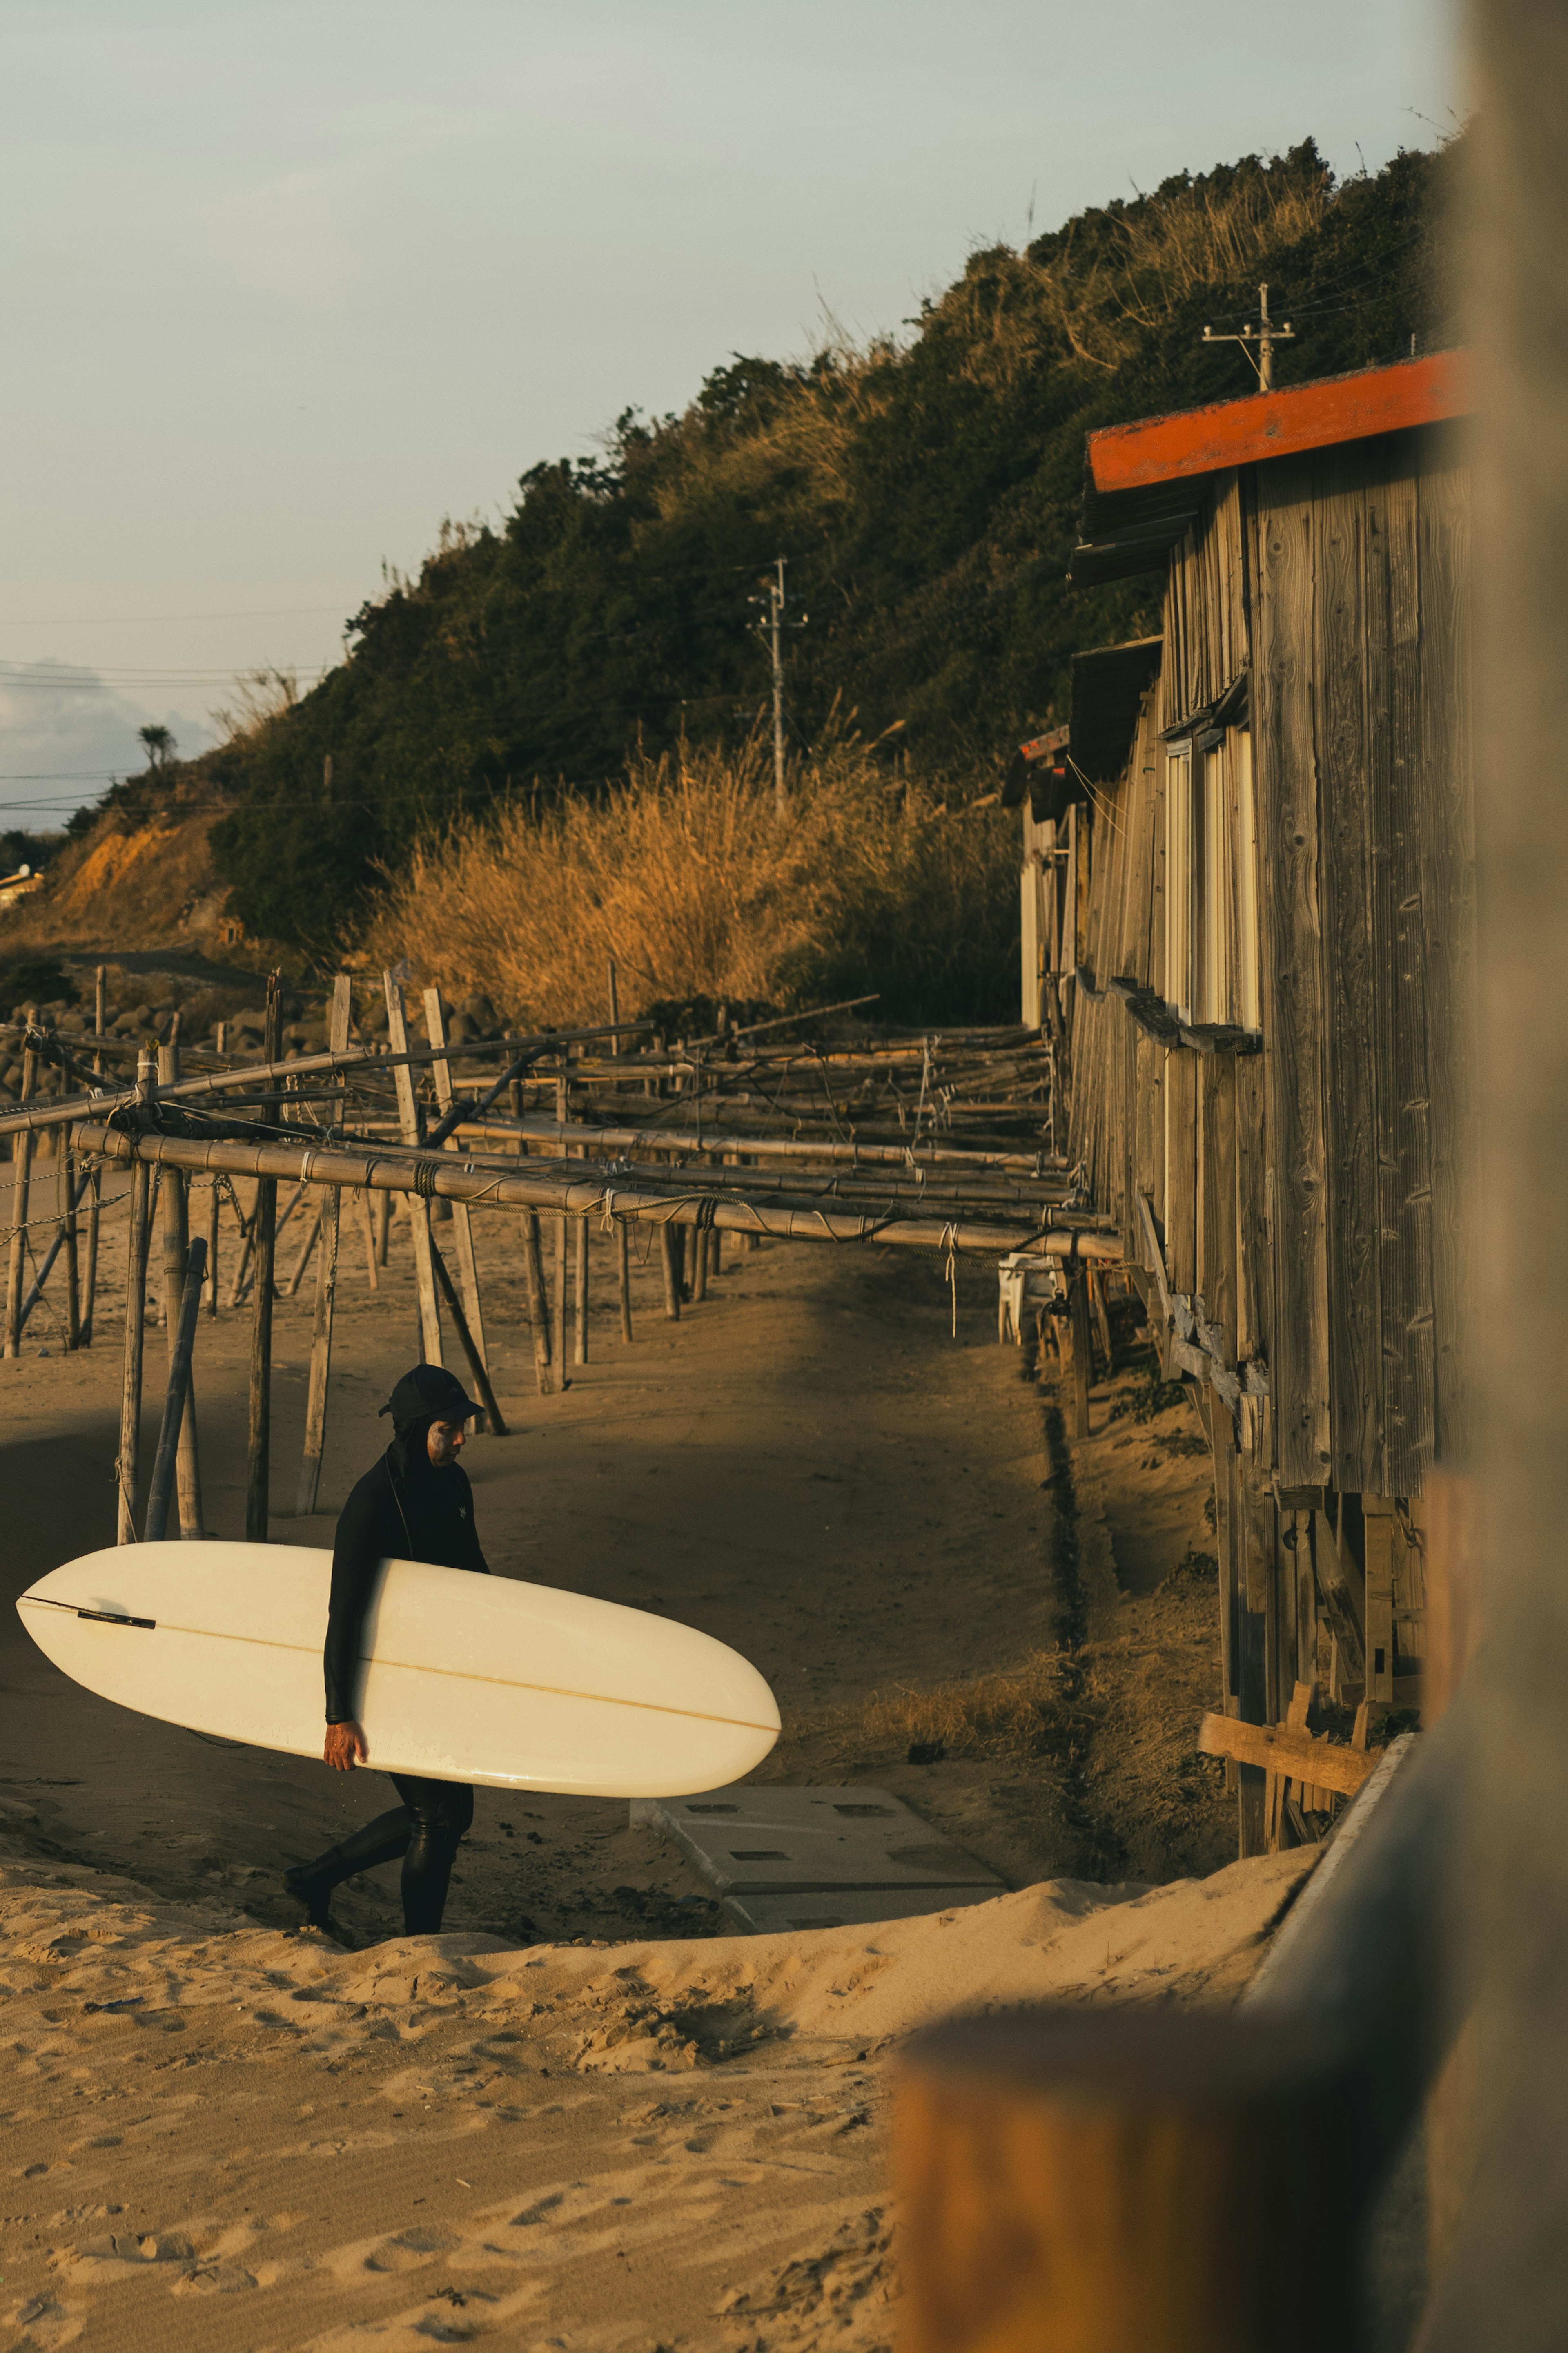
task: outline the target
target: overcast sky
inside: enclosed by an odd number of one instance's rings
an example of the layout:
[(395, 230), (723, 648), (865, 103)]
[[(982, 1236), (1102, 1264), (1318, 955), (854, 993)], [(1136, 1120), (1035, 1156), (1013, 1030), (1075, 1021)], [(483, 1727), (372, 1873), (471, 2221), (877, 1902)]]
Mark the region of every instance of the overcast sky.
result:
[(165, 720), (190, 752), (236, 670), (277, 663), (312, 677), (339, 655), (343, 622), (391, 565), (414, 569), (447, 515), (498, 514), (535, 460), (585, 450), (621, 408), (677, 409), (731, 353), (800, 353), (832, 316), (856, 335), (897, 327), (984, 242), (1011, 240), (1185, 167), (1316, 138), (1342, 174), (1436, 141), (1459, 101), (1443, 0), (1316, 0), (1311, 7), (1214, 0), (795, 0), (787, 10), (710, 0), (7, 0), (0, 15), (0, 239), (6, 301), (0, 347), (0, 809), (42, 823), (136, 764), (135, 727)]

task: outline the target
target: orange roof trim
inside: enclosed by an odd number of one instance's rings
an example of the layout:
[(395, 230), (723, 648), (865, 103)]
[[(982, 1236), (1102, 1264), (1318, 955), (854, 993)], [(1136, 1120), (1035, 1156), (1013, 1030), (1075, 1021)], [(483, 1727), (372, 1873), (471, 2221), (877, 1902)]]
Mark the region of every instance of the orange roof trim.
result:
[(1473, 410), (1470, 356), (1465, 350), (1448, 350), (1394, 365), (1286, 388), (1092, 433), (1087, 438), (1094, 490), (1102, 493), (1123, 491), (1465, 416)]

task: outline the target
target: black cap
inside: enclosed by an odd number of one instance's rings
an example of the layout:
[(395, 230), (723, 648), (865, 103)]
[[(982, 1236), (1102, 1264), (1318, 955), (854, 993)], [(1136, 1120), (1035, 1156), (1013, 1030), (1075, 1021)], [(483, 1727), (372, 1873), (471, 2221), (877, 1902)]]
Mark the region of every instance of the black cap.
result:
[(469, 1398), (453, 1374), (440, 1366), (421, 1362), (402, 1377), (395, 1386), (388, 1403), (380, 1409), (381, 1415), (391, 1413), (398, 1426), (433, 1418), (459, 1422), (478, 1415), (481, 1409)]

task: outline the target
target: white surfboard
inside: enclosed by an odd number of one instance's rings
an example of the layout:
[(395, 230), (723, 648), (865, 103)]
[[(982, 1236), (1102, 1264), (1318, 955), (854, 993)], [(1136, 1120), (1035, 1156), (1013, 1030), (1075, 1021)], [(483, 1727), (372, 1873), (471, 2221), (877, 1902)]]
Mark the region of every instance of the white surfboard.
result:
[[(364, 1623), (360, 1713), (374, 1768), (491, 1786), (604, 1797), (679, 1796), (742, 1778), (775, 1745), (780, 1715), (767, 1683), (742, 1656), (699, 1630), (635, 1609), (532, 1584), (396, 1560), (382, 1564)], [(320, 1757), (323, 1736), (322, 1657), (332, 1560), (330, 1551), (240, 1543), (169, 1541), (104, 1549), (53, 1571), (19, 1598), (17, 1610), (33, 1640), (69, 1677), (107, 1699), (152, 1717), (258, 1746)]]

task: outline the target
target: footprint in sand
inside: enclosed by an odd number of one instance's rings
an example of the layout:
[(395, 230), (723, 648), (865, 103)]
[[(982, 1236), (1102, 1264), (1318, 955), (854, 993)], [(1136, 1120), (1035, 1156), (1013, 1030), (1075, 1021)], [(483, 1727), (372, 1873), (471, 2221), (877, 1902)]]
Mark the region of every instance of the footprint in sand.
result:
[(452, 2251), (463, 2242), (453, 2234), (408, 2231), (385, 2242), (366, 2257), (364, 2268), (374, 2273), (395, 2274), (410, 2270), (428, 2262), (436, 2255)]

